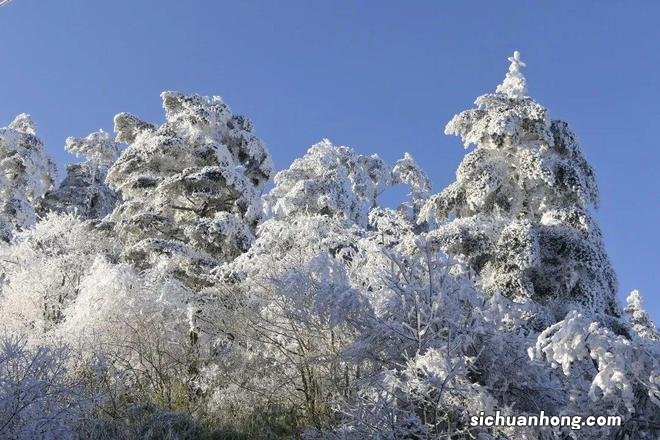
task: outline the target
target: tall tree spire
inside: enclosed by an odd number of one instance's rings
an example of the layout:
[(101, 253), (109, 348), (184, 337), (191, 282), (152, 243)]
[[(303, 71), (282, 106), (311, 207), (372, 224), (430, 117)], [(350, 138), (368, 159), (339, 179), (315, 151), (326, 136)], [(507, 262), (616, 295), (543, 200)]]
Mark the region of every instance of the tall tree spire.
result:
[(518, 99), (522, 98), (527, 94), (526, 80), (520, 69), (526, 67), (526, 64), (521, 60), (520, 51), (514, 51), (513, 55), (507, 59), (511, 62), (509, 69), (502, 84), (498, 85), (496, 91), (504, 94), (511, 98)]

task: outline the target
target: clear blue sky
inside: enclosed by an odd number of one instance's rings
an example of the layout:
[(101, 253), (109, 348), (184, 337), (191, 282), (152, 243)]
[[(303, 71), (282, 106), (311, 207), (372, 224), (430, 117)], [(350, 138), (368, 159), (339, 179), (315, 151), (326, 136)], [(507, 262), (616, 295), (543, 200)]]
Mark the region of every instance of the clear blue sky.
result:
[(409, 150), (425, 167), (438, 191), (451, 181), (464, 152), (458, 139), (443, 135), (444, 124), (456, 113), (471, 107), (475, 96), (494, 89), (508, 69), (506, 59), (515, 48), (523, 52), (530, 94), (550, 109), (552, 117), (567, 120), (581, 139), (586, 155), (598, 173), (602, 202), (597, 214), (609, 254), (619, 275), (621, 299), (633, 288), (640, 289), (655, 320), (660, 322), (658, 204), (660, 101), (660, 1), (564, 1), (542, 2), (504, 1), (362, 1), (78, 0), (16, 0), (0, 9), (0, 125), (6, 125), (16, 113), (29, 112), (36, 119), (42, 139), (61, 167), (72, 159), (63, 152), (64, 139), (71, 135), (81, 136), (100, 128), (111, 131), (113, 114), (126, 110), (154, 122), (163, 120), (159, 94), (163, 89), (222, 95), (235, 112), (248, 114), (271, 151), (279, 170), (323, 137), (393, 161)]

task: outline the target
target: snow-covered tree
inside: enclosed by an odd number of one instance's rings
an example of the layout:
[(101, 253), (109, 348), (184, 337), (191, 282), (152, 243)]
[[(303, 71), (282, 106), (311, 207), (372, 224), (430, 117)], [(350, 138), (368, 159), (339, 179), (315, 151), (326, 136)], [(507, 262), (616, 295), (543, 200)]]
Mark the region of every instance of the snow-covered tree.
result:
[(347, 221), (366, 227), (369, 211), (378, 204), (378, 197), (391, 182), (391, 171), (385, 162), (376, 155), (366, 156), (357, 153), (349, 147), (333, 145), (329, 140), (325, 139), (311, 147), (303, 157), (295, 160), (289, 168), (278, 173), (275, 177), (276, 186), (268, 195), (266, 199), (276, 218), (299, 214), (307, 215), (320, 214)]
[(360, 378), (351, 397), (339, 403), (343, 416), (340, 424), (332, 433), (324, 432), (321, 438), (343, 438), (347, 439), (370, 438), (396, 439), (401, 438), (435, 438), (442, 432), (467, 433), (465, 419), (467, 406), (484, 410), (490, 408), (492, 399), (485, 388), (472, 382), (467, 375), (479, 351), (471, 334), (467, 331), (474, 325), (480, 299), (458, 263), (433, 250), (422, 238), (410, 233), (395, 247), (381, 247), (369, 238), (353, 261), (353, 280), (362, 288), (371, 312), (358, 321), (348, 318), (356, 334), (354, 342), (345, 349), (345, 358), (360, 367)]
[(508, 297), (521, 300), (528, 298), (548, 305), (557, 320), (576, 307), (589, 313), (619, 316), (620, 312), (616, 300), (617, 281), (603, 246), (601, 233), (589, 210), (598, 204), (598, 193), (594, 171), (587, 162), (573, 133), (565, 122), (551, 119), (546, 109), (527, 96), (525, 79), (520, 70), (524, 66), (517, 51), (510, 59), (511, 66), (505, 80), (494, 93), (484, 95), (476, 99), (477, 108), (460, 113), (447, 124), (445, 133), (459, 135), (466, 147), (474, 143), (475, 149), (467, 154), (457, 170), (455, 182), (429, 200), (419, 220), (436, 219), (442, 223), (433, 234), (439, 246), (448, 253), (462, 257), (479, 276), (482, 286), (490, 293), (500, 292)]
[(86, 159), (83, 163), (67, 165), (67, 175), (58, 188), (47, 192), (41, 201), (39, 208), (42, 213), (51, 211), (74, 213), (84, 219), (101, 219), (113, 210), (118, 198), (117, 193), (109, 188), (105, 182), (106, 175), (109, 168), (119, 156), (119, 145), (111, 139), (109, 134), (101, 130), (91, 134), (84, 138), (69, 137), (66, 141), (65, 149), (69, 152)]
[(372, 231), (360, 244), (360, 252), (356, 252), (351, 261), (350, 272), (353, 285), (360, 288), (372, 313), (363, 315), (359, 321), (348, 319), (355, 335), (354, 342), (345, 349), (345, 360), (360, 367), (360, 378), (350, 398), (338, 403), (342, 416), (338, 425), (319, 434), (319, 438), (408, 438), (433, 439), (446, 434), (457, 437), (475, 435), (479, 432), (468, 425), (469, 416), (479, 409), (488, 412), (498, 407), (515, 406), (521, 412), (534, 412), (530, 400), (541, 406), (551, 401), (540, 388), (544, 385), (541, 369), (529, 368), (525, 349), (533, 340), (520, 329), (529, 316), (539, 312), (531, 306), (516, 304), (500, 295), (484, 296), (474, 286), (465, 267), (458, 261), (439, 252), (427, 235), (403, 228), (393, 242), (383, 242), (381, 231)]
[(643, 306), (643, 299), (641, 294), (637, 290), (633, 290), (627, 298), (627, 306), (624, 310), (629, 319), (630, 325), (637, 335), (644, 338), (656, 341), (660, 341), (660, 335), (653, 321)]
[[(333, 435), (325, 427), (336, 416), (337, 405), (350, 414), (343, 426), (358, 435), (381, 435), (385, 432), (414, 433), (406, 424), (427, 404), (416, 402), (425, 391), (399, 405), (395, 398), (382, 397), (395, 405), (386, 407), (398, 416), (401, 430), (371, 429), (383, 421), (363, 395), (356, 401), (356, 393), (366, 394), (383, 386), (383, 374), (416, 376), (414, 367), (407, 373), (397, 371), (408, 362), (417, 362), (432, 349), (443, 346), (447, 328), (440, 323), (457, 322), (457, 313), (471, 309), (462, 294), (463, 287), (477, 299), (465, 276), (449, 274), (442, 263), (440, 254), (427, 247), (424, 253), (417, 247), (413, 212), (430, 190), (428, 179), (409, 154), (396, 164), (394, 173), (380, 160), (380, 183), (372, 185), (372, 197), (393, 183), (408, 183), (411, 187), (412, 202), (398, 211), (374, 206), (375, 198), (361, 197), (358, 183), (362, 171), (344, 164), (358, 163), (365, 157), (345, 148), (325, 142), (314, 146), (306, 155), (276, 177), (276, 186), (267, 196), (276, 216), (259, 226), (255, 243), (249, 251), (223, 267), (218, 273), (225, 283), (224, 292), (231, 292), (231, 305), (224, 321), (224, 359), (243, 358), (236, 370), (252, 372), (248, 378), (234, 377), (235, 390), (245, 389), (241, 396), (252, 395), (251, 406), (265, 405), (257, 396), (267, 396), (270, 403), (295, 409), (307, 427), (314, 426), (323, 438)], [(217, 388), (212, 401), (223, 408), (237, 402), (228, 398), (226, 386)], [(430, 429), (418, 418), (420, 429), (439, 433), (447, 412), (428, 422)], [(396, 398), (405, 398), (406, 390), (398, 389)], [(466, 377), (460, 376), (458, 382), (470, 383)], [(364, 410), (373, 416), (366, 421)], [(459, 353), (456, 362), (464, 362)]]
[[(360, 292), (350, 283), (348, 266), (362, 234), (359, 228), (347, 226), (343, 221), (323, 215), (298, 215), (282, 219), (271, 219), (259, 226), (257, 239), (249, 251), (219, 270), (218, 275), (223, 281), (222, 291), (224, 311), (215, 322), (218, 364), (207, 372), (217, 377), (225, 377), (224, 381), (215, 380), (210, 403), (220, 412), (228, 412), (240, 396), (247, 408), (267, 412), (269, 407), (279, 408), (281, 414), (290, 414), (296, 425), (302, 422), (318, 427), (327, 423), (332, 414), (330, 403), (349, 392), (355, 373), (354, 367), (342, 359), (342, 351), (351, 340), (346, 324), (346, 316), (358, 317), (363, 311)], [(227, 397), (228, 389), (239, 396)], [(241, 417), (251, 416), (252, 412), (245, 411)]]
[[(376, 156), (364, 156), (347, 147), (338, 147), (325, 140), (310, 148), (306, 155), (276, 176), (274, 189), (265, 198), (275, 216), (258, 227), (256, 240), (248, 252), (220, 268), (217, 272), (224, 311), (216, 322), (217, 346), (221, 361), (206, 372), (212, 381), (211, 404), (222, 413), (229, 413), (237, 406), (249, 407), (267, 414), (274, 405), (277, 414), (289, 414), (295, 426), (299, 423), (319, 427), (328, 423), (334, 413), (330, 404), (349, 394), (356, 376), (355, 365), (343, 360), (343, 351), (353, 340), (352, 332), (347, 330), (347, 318), (357, 321), (370, 311), (361, 292), (361, 279), (354, 283), (351, 274), (360, 271), (351, 265), (369, 226), (369, 211), (376, 206), (378, 196), (391, 182), (391, 168)], [(233, 399), (227, 394), (238, 394)], [(242, 371), (251, 373), (242, 377)]]
[(74, 303), (80, 291), (82, 280), (86, 275), (97, 255), (105, 255), (113, 259), (119, 251), (113, 242), (75, 215), (50, 213), (32, 228), (18, 233), (12, 246), (0, 247), (0, 267), (2, 271), (3, 283), (0, 295), (0, 312), (3, 318), (0, 328), (38, 339), (66, 319), (67, 315), (66, 309)]
[(8, 127), (0, 128), (0, 239), (6, 242), (10, 241), (14, 233), (32, 225), (36, 222), (35, 206), (37, 202), (52, 186), (56, 177), (56, 169), (54, 164), (47, 156), (41, 141), (36, 135), (36, 125), (28, 114), (19, 114)]
[[(125, 263), (115, 264), (99, 255), (80, 281), (79, 294), (66, 310), (66, 320), (56, 329), (55, 336), (67, 341), (79, 351), (86, 362), (102, 359), (103, 375), (93, 380), (103, 391), (109, 401), (101, 403), (116, 417), (121, 417), (137, 402), (143, 405), (158, 405), (168, 410), (190, 410), (191, 396), (195, 394), (191, 383), (196, 373), (190, 369), (197, 363), (199, 351), (189, 339), (190, 322), (188, 308), (184, 301), (188, 294), (187, 289), (177, 280), (153, 270), (141, 274), (130, 265)], [(123, 407), (112, 401), (127, 402)]]
[(253, 239), (253, 231), (261, 217), (260, 192), (272, 173), (272, 160), (263, 142), (254, 135), (252, 124), (248, 119), (233, 114), (220, 97), (205, 97), (165, 91), (162, 96), (167, 121), (158, 127), (140, 120), (133, 115), (122, 113), (115, 117), (116, 141), (129, 143), (128, 147), (110, 169), (107, 180), (113, 189), (121, 192), (123, 200), (109, 217), (117, 233), (128, 244), (124, 256), (139, 267), (151, 267), (162, 262), (165, 255), (175, 273), (191, 285), (208, 285), (206, 273), (220, 261), (230, 260), (247, 250)]
[[(354, 395), (338, 405), (344, 414), (338, 427), (320, 432), (318, 438), (425, 438), (452, 437), (555, 439), (574, 434), (569, 429), (499, 427), (488, 429), (470, 429), (466, 418), (480, 409), (490, 413), (499, 407), (504, 413), (537, 414), (540, 407), (552, 414), (618, 414), (624, 419), (622, 428), (582, 429), (579, 438), (652, 438), (657, 431), (658, 387), (657, 343), (646, 337), (642, 343), (628, 338), (624, 323), (617, 319), (614, 278), (587, 208), (597, 200), (592, 173), (575, 145), (553, 131), (554, 124), (545, 120), (545, 111), (526, 97), (519, 55), (512, 56), (512, 67), (498, 94), (480, 98), (500, 103), (503, 107), (485, 107), (457, 117), (461, 133), (476, 133), (477, 149), (461, 165), (456, 183), (425, 205), (419, 222), (439, 220), (439, 228), (426, 234), (407, 225), (405, 215), (386, 209), (371, 210), (372, 228), (367, 239), (378, 245), (364, 254), (368, 263), (353, 255), (353, 284), (360, 287), (373, 312), (356, 325), (356, 341), (345, 353), (345, 359), (360, 360), (361, 379)], [(539, 170), (551, 169), (558, 180), (535, 179), (520, 157), (535, 146), (551, 157), (539, 156)], [(484, 292), (475, 291), (467, 275), (436, 252), (439, 245), (465, 262)], [(628, 311), (642, 334), (654, 328), (645, 318), (639, 301), (632, 297)], [(585, 175), (571, 185), (562, 179), (573, 160)], [(567, 222), (576, 218), (560, 216), (562, 209), (583, 212), (589, 228)], [(540, 289), (549, 287), (547, 279), (565, 289), (555, 297)], [(576, 270), (571, 277), (561, 278), (562, 263)], [(550, 138), (559, 152), (534, 144)], [(564, 247), (573, 242), (574, 249), (564, 261)], [(536, 119), (529, 116), (535, 107), (538, 112)], [(591, 199), (580, 198), (591, 190)], [(546, 128), (550, 137), (540, 137)]]

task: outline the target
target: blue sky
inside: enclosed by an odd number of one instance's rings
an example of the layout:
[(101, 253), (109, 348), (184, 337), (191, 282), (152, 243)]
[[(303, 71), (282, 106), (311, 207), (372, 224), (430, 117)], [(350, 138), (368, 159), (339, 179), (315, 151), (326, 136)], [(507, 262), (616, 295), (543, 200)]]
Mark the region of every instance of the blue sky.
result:
[(660, 1), (589, 1), (522, 2), (518, 1), (321, 1), (41, 0), (15, 0), (0, 10), (0, 125), (6, 125), (16, 113), (31, 112), (39, 127), (39, 134), (61, 168), (73, 159), (63, 152), (64, 139), (69, 135), (82, 136), (100, 128), (111, 131), (113, 115), (124, 110), (154, 122), (162, 121), (159, 93), (165, 89), (223, 96), (236, 113), (249, 114), (280, 170), (323, 136), (393, 162), (407, 150), (425, 167), (438, 191), (453, 180), (454, 172), (465, 152), (458, 139), (443, 135), (444, 125), (454, 114), (471, 107), (474, 97), (494, 89), (506, 73), (508, 57), (515, 48), (523, 52), (530, 95), (549, 108), (552, 116), (568, 121), (580, 137), (586, 156), (598, 172), (602, 203), (596, 214), (604, 233), (606, 246), (619, 276), (621, 299), (633, 288), (640, 289), (655, 320), (660, 322), (659, 271), (658, 135), (660, 123), (660, 25)]

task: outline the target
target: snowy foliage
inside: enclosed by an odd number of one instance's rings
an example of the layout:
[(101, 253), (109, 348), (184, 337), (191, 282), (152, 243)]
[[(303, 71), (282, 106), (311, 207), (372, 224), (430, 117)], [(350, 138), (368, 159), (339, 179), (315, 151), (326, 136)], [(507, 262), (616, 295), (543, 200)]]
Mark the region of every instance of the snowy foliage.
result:
[(74, 213), (84, 219), (102, 219), (113, 210), (118, 199), (117, 193), (109, 188), (105, 182), (108, 169), (119, 156), (119, 145), (111, 139), (109, 134), (101, 130), (91, 134), (84, 138), (69, 137), (66, 141), (66, 150), (78, 156), (83, 156), (87, 161), (77, 164), (67, 165), (67, 175), (58, 188), (47, 192), (38, 207), (42, 213), (52, 211)]
[(167, 121), (159, 127), (141, 121), (133, 115), (122, 113), (115, 117), (116, 141), (129, 143), (128, 147), (110, 169), (107, 180), (113, 188), (121, 192), (123, 199), (109, 218), (118, 234), (128, 244), (124, 256), (138, 267), (154, 266), (163, 257), (171, 259), (180, 268), (178, 276), (190, 284), (203, 284), (209, 282), (204, 273), (220, 261), (230, 260), (246, 250), (252, 242), (254, 229), (261, 216), (260, 190), (272, 174), (272, 162), (263, 142), (254, 135), (252, 124), (248, 119), (233, 114), (221, 98), (165, 92), (162, 97)]
[(56, 175), (55, 165), (47, 156), (41, 141), (36, 135), (36, 125), (28, 114), (19, 114), (8, 127), (0, 128), (0, 239), (6, 242), (10, 241), (16, 231), (20, 231), (33, 225), (36, 220), (35, 205), (40, 197), (50, 189), (54, 182)]
[(60, 328), (60, 334), (64, 335), (68, 341), (75, 341), (76, 345), (85, 344), (94, 344), (90, 349), (103, 347), (106, 352), (113, 343), (126, 343), (129, 336), (118, 329), (124, 328), (130, 334), (132, 325), (150, 323), (158, 327), (163, 325), (162, 332), (173, 336), (178, 334), (178, 341), (187, 340), (188, 326), (186, 306), (180, 302), (182, 295), (178, 292), (184, 288), (174, 281), (153, 276), (146, 280), (130, 266), (125, 264), (113, 264), (99, 256), (88, 269), (84, 277), (80, 280), (79, 295), (67, 310), (67, 318)]
[[(216, 345), (222, 357), (242, 366), (227, 373), (235, 377), (232, 383), (244, 383), (254, 405), (295, 405), (300, 407), (309, 423), (316, 425), (326, 422), (331, 414), (327, 399), (335, 399), (349, 392), (349, 376), (354, 375), (354, 367), (342, 359), (342, 348), (351, 338), (346, 319), (360, 320), (365, 302), (358, 289), (351, 286), (348, 263), (356, 251), (360, 236), (360, 229), (348, 227), (336, 219), (318, 215), (312, 215), (283, 220), (271, 219), (259, 227), (259, 237), (248, 252), (220, 269), (217, 276), (224, 281), (225, 303), (233, 305), (223, 315)], [(240, 371), (250, 372), (249, 377), (240, 377)], [(268, 401), (262, 401), (261, 394), (270, 396)], [(216, 398), (216, 406), (224, 404)]]
[[(507, 87), (503, 93), (483, 95), (476, 100), (477, 108), (460, 113), (447, 124), (446, 133), (460, 136), (466, 146), (473, 144), (477, 147), (465, 156), (456, 173), (456, 180), (439, 194), (432, 196), (422, 211), (420, 222), (434, 218), (443, 224), (433, 233), (438, 246), (450, 254), (462, 257), (479, 276), (484, 289), (489, 293), (500, 292), (508, 297), (518, 299), (529, 298), (548, 305), (558, 321), (574, 307), (589, 313), (619, 316), (620, 312), (615, 299), (617, 281), (603, 246), (600, 230), (591, 217), (589, 209), (598, 203), (598, 193), (594, 172), (587, 162), (574, 135), (565, 122), (550, 119), (547, 110), (528, 97), (511, 96)], [(514, 56), (510, 75), (517, 71), (519, 64)]]
[(69, 351), (63, 346), (29, 348), (24, 340), (10, 336), (4, 336), (0, 341), (0, 437), (4, 439), (21, 440), (65, 440), (78, 438), (74, 428), (83, 416), (87, 405), (83, 388), (68, 375), (67, 366)]
[(4, 281), (0, 298), (0, 309), (4, 312), (1, 328), (27, 336), (32, 335), (39, 338), (65, 319), (67, 307), (74, 303), (80, 291), (81, 282), (98, 254), (106, 254), (111, 255), (116, 252), (111, 244), (88, 225), (72, 214), (49, 214), (33, 228), (22, 232), (17, 235), (12, 246), (5, 246), (0, 248), (1, 259), (0, 264)]
[(306, 215), (321, 214), (336, 218), (350, 221), (361, 226), (366, 226), (369, 211), (377, 205), (378, 197), (391, 180), (391, 170), (377, 155), (363, 156), (348, 147), (333, 145), (329, 140), (325, 139), (311, 147), (303, 157), (295, 160), (289, 168), (275, 175), (275, 188), (270, 192), (267, 199), (276, 218), (300, 214)]
[[(323, 139), (276, 176), (271, 191), (262, 195), (274, 171), (269, 153), (246, 118), (233, 115), (221, 98), (163, 92), (166, 121), (160, 127), (123, 112), (115, 117), (115, 139), (102, 131), (67, 140), (67, 150), (84, 158), (84, 162), (69, 166), (66, 179), (53, 190), (54, 172), (28, 116), (22, 115), (0, 133), (1, 199), (0, 300), (0, 439), (197, 439), (201, 438), (412, 439), (548, 440), (655, 439), (660, 435), (660, 337), (636, 290), (630, 294), (624, 316), (615, 299), (618, 284), (590, 210), (599, 202), (595, 175), (566, 123), (550, 119), (547, 110), (528, 97), (519, 52), (515, 52), (505, 79), (496, 92), (477, 98), (477, 108), (455, 115), (445, 130), (475, 147), (458, 166), (455, 183), (433, 196), (429, 177), (408, 153), (393, 165)], [(507, 415), (620, 415), (621, 427), (472, 427), (470, 417), (498, 410)], [(379, 205), (379, 196), (393, 185), (407, 185), (409, 198), (396, 209)]]
[(69, 137), (66, 141), (66, 150), (78, 156), (84, 157), (89, 164), (96, 167), (110, 167), (116, 160), (119, 156), (120, 152), (119, 145), (111, 139), (110, 135), (102, 130), (90, 134), (84, 138)]
[[(559, 376), (561, 390), (565, 394), (566, 410), (572, 414), (586, 414), (583, 409), (588, 408), (588, 413), (623, 415), (630, 438), (648, 438), (648, 427), (657, 423), (657, 416), (660, 409), (660, 344), (641, 343), (613, 333), (596, 322), (591, 321), (573, 310), (561, 321), (549, 327), (539, 334), (535, 347), (529, 349), (530, 359), (546, 360), (553, 369), (561, 369)], [(603, 434), (613, 434), (610, 430), (603, 428)]]
[(385, 438), (394, 439), (415, 436), (430, 438), (448, 430), (457, 434), (465, 429), (464, 421), (468, 406), (485, 410), (490, 408), (492, 399), (482, 387), (469, 381), (466, 375), (475, 360), (473, 340), (466, 331), (475, 321), (474, 309), (479, 303), (479, 297), (468, 282), (460, 265), (433, 251), (420, 237), (417, 242), (365, 254), (359, 268), (375, 275), (368, 278), (365, 294), (373, 312), (363, 320), (352, 323), (359, 332), (357, 338), (347, 349), (346, 356), (361, 367), (356, 399), (338, 405), (346, 418), (336, 434), (343, 438)]
[(527, 92), (526, 84), (526, 80), (521, 71), (526, 65), (520, 58), (520, 54), (518, 51), (514, 51), (513, 56), (508, 58), (511, 63), (507, 74), (502, 84), (498, 85), (496, 91), (505, 94), (511, 98), (521, 98), (525, 96)]

